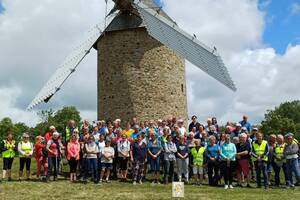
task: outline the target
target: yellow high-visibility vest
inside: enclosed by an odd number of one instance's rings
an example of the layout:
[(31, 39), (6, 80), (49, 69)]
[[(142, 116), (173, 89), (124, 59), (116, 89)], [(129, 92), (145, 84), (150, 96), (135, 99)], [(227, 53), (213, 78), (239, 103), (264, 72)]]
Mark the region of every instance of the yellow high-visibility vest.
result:
[(205, 149), (204, 147), (200, 147), (198, 151), (197, 150), (195, 147), (193, 149), (192, 147), (191, 153), (193, 157), (193, 164), (199, 166), (203, 165), (203, 160)]
[[(28, 141), (27, 143), (26, 141), (26, 143), (22, 141), (21, 144), (21, 149), (24, 153), (25, 151), (25, 154), (29, 154), (33, 149), (33, 147), (32, 143)], [(25, 157), (25, 156), (20, 154), (19, 157)]]
[[(274, 151), (275, 151), (276, 156), (277, 156), (282, 158), (284, 154), (283, 154), (285, 146), (286, 146), (286, 143), (284, 143), (280, 145), (276, 144)], [(285, 163), (286, 161), (285, 159), (279, 160), (281, 161), (276, 160), (276, 159), (275, 157), (275, 162), (278, 163)]]
[[(251, 150), (253, 150), (255, 154), (259, 156), (264, 154), (265, 150), (267, 147), (267, 141), (263, 140), (261, 144), (259, 145), (258, 143), (254, 142), (252, 146), (253, 146), (253, 149)], [(268, 156), (265, 155), (262, 159), (264, 161), (268, 161)], [(253, 156), (252, 155), (252, 160), (255, 161), (257, 160), (257, 158)]]

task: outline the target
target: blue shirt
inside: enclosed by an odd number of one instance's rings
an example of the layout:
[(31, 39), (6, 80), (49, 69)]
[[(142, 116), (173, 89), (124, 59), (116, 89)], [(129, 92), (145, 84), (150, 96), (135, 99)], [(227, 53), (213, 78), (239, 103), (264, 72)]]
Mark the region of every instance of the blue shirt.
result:
[(237, 151), (236, 148), (235, 144), (231, 143), (223, 143), (221, 146), (221, 159), (224, 160), (227, 158), (228, 158), (233, 161), (235, 161)]
[(148, 149), (151, 153), (155, 155), (156, 154), (161, 150), (162, 150), (162, 146), (160, 140), (156, 139), (156, 143), (155, 145), (151, 139), (148, 143)]
[(208, 145), (206, 149), (206, 154), (207, 158), (215, 158), (217, 159), (219, 155), (219, 146), (216, 144), (212, 145)]
[(243, 121), (245, 120), (238, 122), (243, 126), (241, 127), (245, 127), (249, 133), (251, 130), (251, 124), (247, 121)]

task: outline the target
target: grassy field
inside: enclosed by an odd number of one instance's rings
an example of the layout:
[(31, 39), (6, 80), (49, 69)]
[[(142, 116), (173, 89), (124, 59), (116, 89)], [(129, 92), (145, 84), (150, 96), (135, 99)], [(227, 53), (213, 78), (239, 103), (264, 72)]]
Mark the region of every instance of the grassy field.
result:
[[(56, 182), (44, 183), (40, 182), (34, 178), (30, 181), (23, 181), (21, 182), (17, 181), (18, 159), (15, 159), (14, 168), (14, 177), (15, 181), (9, 182), (3, 180), (0, 184), (0, 200), (16, 200), (20, 199), (24, 200), (57, 199), (69, 199), (67, 200), (76, 199), (118, 199), (122, 200), (131, 199), (171, 199), (171, 185), (151, 185), (148, 181), (142, 185), (138, 185), (134, 186), (130, 183), (120, 183), (117, 181), (113, 181), (109, 184), (105, 183), (98, 185), (91, 183), (86, 184), (86, 185), (78, 183), (72, 183), (62, 178)], [(278, 189), (270, 189), (266, 191), (262, 189), (235, 188), (231, 190), (224, 190), (223, 187), (215, 187), (187, 185), (185, 188), (185, 199), (195, 199), (200, 200), (204, 199), (209, 200), (227, 199), (236, 200), (234, 199), (241, 200), (249, 199), (253, 200), (260, 199), (267, 200), (300, 199), (300, 189), (299, 187), (294, 190)], [(33, 163), (32, 168), (35, 168), (35, 163)], [(2, 170), (2, 160), (0, 166)]]

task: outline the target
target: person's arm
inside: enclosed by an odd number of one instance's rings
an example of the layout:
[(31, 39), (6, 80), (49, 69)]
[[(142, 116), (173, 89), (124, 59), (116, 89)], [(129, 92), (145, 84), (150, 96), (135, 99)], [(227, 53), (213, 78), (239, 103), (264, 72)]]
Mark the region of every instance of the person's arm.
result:
[(29, 156), (32, 156), (34, 151), (34, 148), (33, 143), (30, 142), (31, 150), (29, 153)]
[(297, 144), (293, 144), (289, 145), (290, 149), (286, 149), (285, 147), (284, 154), (286, 155), (290, 155), (297, 154), (299, 150), (299, 148)]
[(21, 141), (18, 145), (18, 151), (21, 155), (25, 155), (25, 153), (22, 149), (22, 146)]
[(113, 159), (115, 156), (115, 150), (116, 149), (112, 148), (112, 154), (111, 158)]
[(130, 148), (130, 153), (131, 161), (135, 160), (133, 158), (133, 143)]
[(231, 157), (231, 160), (234, 160), (236, 156), (237, 153), (236, 146), (233, 144), (232, 143), (233, 153)]
[(256, 158), (258, 158), (258, 156), (254, 150), (254, 146), (253, 145), (255, 142), (252, 143), (252, 147), (251, 156), (252, 156)]
[(268, 156), (269, 154), (269, 146), (267, 144), (264, 152), (264, 153), (261, 157), (261, 158), (265, 156)]
[(224, 153), (223, 145), (221, 145), (220, 151), (221, 159), (227, 159), (226, 155)]

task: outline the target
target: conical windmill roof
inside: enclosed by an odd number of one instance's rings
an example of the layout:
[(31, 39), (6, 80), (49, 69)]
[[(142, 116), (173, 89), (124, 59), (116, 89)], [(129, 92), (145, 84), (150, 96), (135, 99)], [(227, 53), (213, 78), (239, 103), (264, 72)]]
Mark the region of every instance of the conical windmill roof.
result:
[[(123, 12), (119, 13), (108, 26), (105, 31), (115, 31), (128, 29), (133, 28), (141, 27), (145, 27), (141, 18), (141, 17), (137, 16), (139, 15), (138, 12), (129, 13)], [(142, 2), (151, 8), (155, 10), (159, 10), (159, 14), (165, 17), (171, 21), (174, 21), (156, 4), (155, 4), (153, 0), (142, 0)]]

